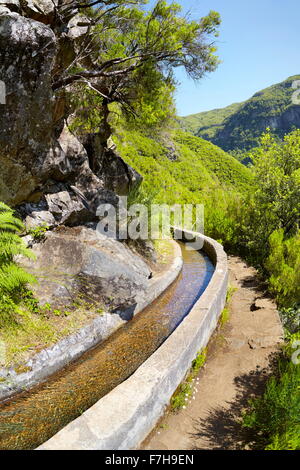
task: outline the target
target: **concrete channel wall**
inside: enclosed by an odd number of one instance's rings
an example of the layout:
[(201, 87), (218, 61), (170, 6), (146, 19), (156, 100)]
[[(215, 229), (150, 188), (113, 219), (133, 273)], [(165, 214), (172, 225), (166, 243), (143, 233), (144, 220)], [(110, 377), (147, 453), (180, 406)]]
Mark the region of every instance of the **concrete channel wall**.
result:
[(101, 450), (125, 450), (137, 448), (153, 428), (164, 412), (174, 392), (184, 378), (199, 350), (206, 346), (216, 326), (220, 315), (225, 305), (228, 282), (228, 276), (227, 257), (221, 245), (215, 241), (199, 234), (195, 234), (198, 240), (203, 242), (203, 249), (212, 259), (215, 263), (215, 271), (207, 288), (190, 312), (168, 339), (139, 367), (133, 375), (101, 399), (93, 406), (38, 448), (42, 450)]
[[(53, 374), (82, 355), (82, 354), (103, 341), (109, 337), (112, 333), (125, 324), (128, 320), (123, 320), (121, 315), (109, 313), (103, 313), (95, 318), (91, 323), (83, 327), (76, 332), (59, 341), (52, 346), (43, 350), (39, 353), (35, 355), (22, 366), (23, 372), (19, 373), (13, 367), (0, 369), (0, 400), (6, 399), (15, 394), (28, 389), (46, 380)], [(169, 268), (161, 274), (153, 277), (149, 282), (149, 286), (147, 291), (143, 296), (143, 300), (137, 303), (134, 312), (134, 316), (150, 304), (170, 286), (175, 280), (181, 271), (183, 262), (180, 248), (176, 242), (172, 241), (174, 245), (174, 256), (173, 261)]]

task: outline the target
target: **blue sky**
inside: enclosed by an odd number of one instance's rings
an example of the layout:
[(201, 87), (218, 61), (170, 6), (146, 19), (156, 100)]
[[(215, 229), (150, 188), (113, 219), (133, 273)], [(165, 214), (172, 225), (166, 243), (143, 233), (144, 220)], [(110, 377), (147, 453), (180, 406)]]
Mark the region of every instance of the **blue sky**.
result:
[(176, 96), (178, 115), (185, 115), (226, 106), (232, 103), (245, 100), (261, 89), (281, 81), (293, 75), (300, 74), (300, 66), (299, 62), (300, 48), (299, 34), (300, 30), (300, 0), (177, 0), (183, 7), (185, 11), (190, 10), (193, 18), (198, 18), (205, 15), (211, 10), (216, 10), (221, 14), (222, 22), (218, 44), (218, 53), (223, 63), (219, 65), (217, 71), (209, 74), (196, 84), (191, 80), (187, 78), (185, 72), (179, 71), (175, 74), (180, 82)]

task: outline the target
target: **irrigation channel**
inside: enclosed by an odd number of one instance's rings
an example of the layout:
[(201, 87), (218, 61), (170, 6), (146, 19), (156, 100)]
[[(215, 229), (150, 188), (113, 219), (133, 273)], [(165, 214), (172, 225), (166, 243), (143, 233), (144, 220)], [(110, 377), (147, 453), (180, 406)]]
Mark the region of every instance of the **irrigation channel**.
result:
[(188, 250), (185, 245), (181, 244), (184, 265), (182, 271), (175, 282), (159, 297), (155, 301), (103, 342), (51, 377), (44, 383), (28, 391), (18, 395), (7, 402), (0, 404), (0, 449), (33, 449), (44, 442), (130, 376), (167, 338), (189, 312), (206, 288), (214, 271), (214, 266), (206, 254), (192, 250)]

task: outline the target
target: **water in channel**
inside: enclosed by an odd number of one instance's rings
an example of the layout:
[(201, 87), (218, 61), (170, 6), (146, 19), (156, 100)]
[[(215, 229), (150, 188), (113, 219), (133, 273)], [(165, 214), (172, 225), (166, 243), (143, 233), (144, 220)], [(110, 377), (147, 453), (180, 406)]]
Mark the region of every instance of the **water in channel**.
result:
[(68, 423), (77, 417), (132, 374), (164, 341), (178, 325), (187, 314), (206, 288), (214, 271), (214, 267), (211, 261), (204, 253), (186, 249), (185, 245), (181, 244), (184, 263), (182, 272), (172, 286), (148, 307), (141, 312), (106, 340), (51, 377), (44, 383), (28, 391), (18, 395), (9, 401), (0, 404), (0, 449), (33, 449), (51, 437)]

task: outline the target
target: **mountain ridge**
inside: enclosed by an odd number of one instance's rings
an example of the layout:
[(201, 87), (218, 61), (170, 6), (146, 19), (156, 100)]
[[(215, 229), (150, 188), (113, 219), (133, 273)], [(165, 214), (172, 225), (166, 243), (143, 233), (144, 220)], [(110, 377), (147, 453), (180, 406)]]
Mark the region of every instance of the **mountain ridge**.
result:
[(296, 89), (292, 87), (294, 81), (300, 80), (300, 75), (294, 75), (281, 82), (256, 92), (252, 97), (245, 101), (240, 103), (234, 103), (224, 108), (219, 108), (212, 110), (179, 118), (179, 123), (183, 129), (209, 141), (226, 151), (245, 151), (249, 150), (257, 145), (259, 137), (268, 127), (272, 129), (274, 133), (281, 137), (295, 128), (300, 128), (300, 106), (292, 102), (292, 96)]

